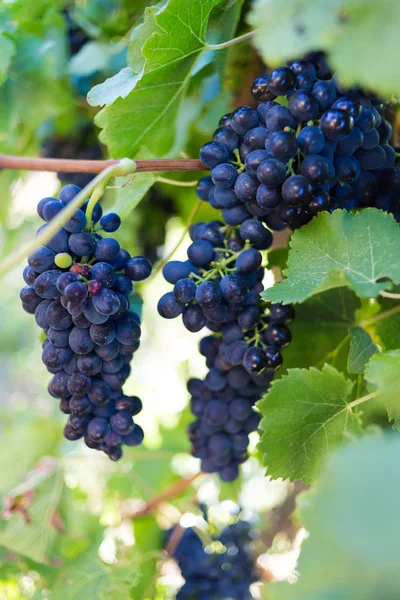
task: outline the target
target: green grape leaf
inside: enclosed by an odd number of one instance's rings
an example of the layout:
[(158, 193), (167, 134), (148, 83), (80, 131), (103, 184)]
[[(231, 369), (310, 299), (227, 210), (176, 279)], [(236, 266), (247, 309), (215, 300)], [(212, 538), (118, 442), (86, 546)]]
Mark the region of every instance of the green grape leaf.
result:
[[(62, 431), (52, 420), (43, 418), (30, 423), (17, 423), (13, 426), (5, 428), (2, 432), (0, 443), (0, 471), (1, 475), (0, 484), (0, 492), (5, 492), (16, 485), (39, 459), (45, 455), (54, 455), (59, 444), (62, 438)], [(9, 460), (12, 455), (12, 461)]]
[(120, 215), (121, 219), (125, 219), (140, 202), (146, 193), (152, 186), (155, 183), (156, 179), (152, 173), (137, 173), (139, 174), (134, 174), (128, 183), (126, 181), (126, 177), (116, 178), (114, 185), (121, 186), (120, 189), (115, 190), (114, 200), (110, 209)]
[(392, 301), (383, 300), (381, 303), (382, 311), (388, 315), (385, 318), (377, 321), (375, 327), (376, 332), (385, 350), (392, 350), (400, 348), (400, 308), (399, 304)]
[[(151, 35), (142, 48), (145, 60), (144, 73), (128, 96), (124, 99), (118, 98), (111, 106), (103, 108), (96, 117), (96, 124), (103, 129), (99, 138), (108, 146), (110, 154), (116, 158), (126, 156), (132, 158), (143, 144), (158, 157), (164, 155), (170, 150), (175, 138), (175, 124), (195, 66), (201, 55), (207, 48), (206, 38), (207, 28), (211, 13), (221, 0), (207, 0), (189, 3), (182, 0), (171, 0), (166, 7), (154, 17), (159, 30)], [(220, 29), (220, 40), (231, 36), (231, 32), (224, 24)]]
[(365, 378), (371, 385), (371, 389), (379, 391), (379, 400), (383, 402), (388, 414), (389, 420), (394, 420), (397, 428), (400, 427), (399, 421), (400, 417), (400, 381), (399, 377), (400, 363), (400, 349), (379, 354), (375, 354), (369, 361), (365, 370)]
[(13, 42), (7, 37), (3, 34), (0, 34), (0, 85), (4, 83), (10, 66), (12, 57), (15, 53), (15, 46)]
[(55, 471), (44, 480), (33, 487), (31, 505), (27, 494), (28, 504), (25, 508), (22, 501), (23, 493), (18, 494), (18, 490), (12, 491), (12, 497), (18, 505), (19, 501), (24, 508), (13, 510), (8, 518), (0, 521), (0, 544), (11, 551), (25, 556), (40, 563), (48, 563), (53, 554), (52, 550), (59, 534), (58, 523), (55, 516), (57, 507), (60, 500), (64, 484), (64, 472), (57, 466)]
[(260, 426), (262, 433), (259, 449), (263, 454), (263, 463), (267, 468), (267, 473), (272, 477), (294, 480), (301, 479), (308, 484), (313, 480), (318, 468), (320, 460), (335, 446), (345, 441), (347, 437), (358, 435), (361, 431), (359, 418), (349, 405), (353, 384), (334, 368), (326, 364), (321, 371), (314, 368), (307, 370), (295, 369), (289, 370), (288, 374), (272, 383), (270, 390), (257, 405), (263, 416)]
[(118, 98), (126, 98), (135, 86), (140, 77), (140, 75), (133, 72), (131, 68), (126, 67), (122, 69), (115, 75), (107, 79), (102, 83), (95, 86), (90, 90), (87, 96), (88, 103), (92, 106), (109, 106)]
[(368, 360), (376, 353), (380, 351), (372, 339), (368, 332), (364, 331), (361, 327), (351, 327), (350, 332), (351, 338), (347, 369), (349, 373), (363, 373)]
[(89, 92), (87, 96), (88, 103), (92, 106), (110, 106), (118, 98), (126, 98), (135, 87), (143, 76), (145, 71), (146, 58), (142, 53), (142, 49), (147, 40), (156, 33), (162, 34), (163, 30), (159, 27), (155, 18), (166, 6), (166, 2), (162, 1), (159, 5), (147, 8), (144, 14), (144, 20), (133, 29), (131, 34), (127, 58), (128, 66), (120, 70), (117, 74), (92, 88)]
[(99, 542), (97, 543), (67, 562), (57, 570), (57, 576), (52, 589), (52, 600), (75, 600), (79, 598), (106, 600), (120, 600), (131, 597), (130, 592), (137, 582), (140, 574), (134, 565), (120, 565), (120, 563), (109, 565), (103, 562), (98, 555)]
[(83, 46), (71, 59), (68, 66), (68, 72), (72, 75), (83, 77), (89, 76), (98, 71), (103, 71), (108, 69), (112, 55), (112, 47), (108, 43), (95, 41), (90, 41), (83, 45)]
[(297, 568), (300, 577), (296, 583), (275, 583), (265, 585), (263, 594), (269, 600), (388, 600), (398, 597), (400, 592), (400, 575), (398, 567), (398, 542), (400, 534), (400, 521), (397, 517), (400, 488), (400, 465), (398, 459), (400, 448), (400, 437), (394, 433), (383, 436), (368, 436), (339, 450), (326, 465), (314, 489), (299, 496), (298, 517), (309, 532), (309, 538), (304, 541)]
[(288, 266), (284, 273), (287, 278), (264, 292), (262, 296), (266, 301), (290, 303), (302, 302), (307, 298), (319, 292), (336, 287), (349, 286), (360, 297), (376, 297), (381, 291), (393, 287), (391, 282), (400, 283), (400, 263), (398, 259), (400, 252), (400, 228), (392, 216), (377, 209), (369, 208), (361, 212), (354, 214), (340, 209), (331, 214), (325, 212), (320, 214), (307, 225), (294, 233), (290, 242)]
[(307, 368), (311, 366), (320, 367), (326, 362), (330, 362), (340, 370), (346, 370), (348, 351), (348, 333), (355, 320), (355, 313), (360, 305), (360, 301), (354, 293), (346, 287), (333, 289), (311, 297), (303, 303), (296, 306), (296, 316), (293, 322), (289, 326), (292, 336), (292, 342), (282, 352), (284, 369), (293, 368)]
[[(396, 67), (395, 58), (400, 50), (400, 44), (397, 25), (400, 19), (400, 6), (397, 0), (387, 0), (383, 7), (369, 0), (332, 0), (328, 3), (317, 0), (306, 2), (299, 0), (260, 0), (254, 4), (248, 18), (251, 25), (256, 28), (255, 45), (267, 64), (276, 66), (284, 61), (317, 49), (326, 51), (333, 69), (345, 85), (359, 85), (388, 94), (400, 94), (400, 83), (397, 77), (392, 77)], [(364, 40), (369, 40), (367, 46)], [(386, 40), (382, 46), (381, 40)]]

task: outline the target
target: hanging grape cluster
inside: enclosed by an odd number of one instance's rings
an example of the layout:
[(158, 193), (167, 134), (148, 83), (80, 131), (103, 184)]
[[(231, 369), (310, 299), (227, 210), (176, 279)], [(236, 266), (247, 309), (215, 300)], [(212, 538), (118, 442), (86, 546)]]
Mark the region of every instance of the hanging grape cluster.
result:
[[(138, 397), (124, 395), (122, 387), (131, 371), (130, 362), (140, 343), (140, 317), (130, 309), (129, 298), (133, 290), (133, 282), (145, 280), (151, 273), (151, 265), (145, 257), (131, 257), (113, 237), (101, 237), (100, 231), (112, 233), (120, 227), (120, 218), (114, 212), (103, 216), (100, 204), (91, 205), (86, 202), (45, 245), (38, 248), (29, 258), (23, 274), (26, 285), (21, 291), (22, 306), (27, 312), (35, 315), (35, 320), (44, 333), (42, 360), (53, 377), (48, 387), (50, 395), (60, 399), (60, 410), (69, 416), (63, 435), (69, 440), (83, 439), (88, 447), (104, 451), (112, 460), (118, 460), (122, 454), (121, 445), (136, 446), (143, 441), (143, 432), (140, 426), (134, 423), (133, 417), (141, 411), (142, 403)], [(39, 233), (81, 190), (75, 185), (66, 185), (60, 192), (58, 199), (47, 197), (38, 203), (38, 214), (47, 223), (38, 229)]]
[(389, 142), (392, 135), (392, 127), (385, 117), (384, 106), (381, 99), (359, 88), (344, 90), (330, 70), (322, 53), (313, 53), (300, 60), (291, 61), (254, 81), (251, 91), (258, 104), (257, 108), (243, 106), (222, 118), (211, 142), (202, 147), (200, 157), (204, 165), (211, 170), (211, 175), (202, 179), (198, 189), (199, 197), (221, 211), (226, 223), (239, 224), (254, 215), (272, 229), (278, 229), (287, 225), (294, 229), (306, 223), (319, 211), (374, 206), (394, 213), (398, 219), (400, 204), (400, 170), (394, 166), (396, 154)]

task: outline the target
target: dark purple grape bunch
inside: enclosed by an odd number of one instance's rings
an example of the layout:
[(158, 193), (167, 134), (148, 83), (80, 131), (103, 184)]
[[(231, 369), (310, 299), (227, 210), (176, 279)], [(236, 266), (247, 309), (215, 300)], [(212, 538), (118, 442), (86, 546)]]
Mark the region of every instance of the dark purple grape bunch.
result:
[(391, 124), (385, 119), (382, 100), (360, 89), (343, 90), (330, 71), (322, 53), (313, 53), (300, 60), (290, 61), (287, 66), (274, 69), (269, 75), (260, 77), (252, 84), (252, 94), (258, 103), (257, 110), (245, 105), (222, 118), (211, 142), (205, 144), (200, 150), (200, 158), (204, 165), (211, 170), (211, 175), (200, 180), (197, 191), (199, 197), (221, 211), (223, 219), (229, 225), (238, 225), (254, 216), (264, 222), (272, 229), (279, 229), (287, 225), (293, 229), (307, 222), (320, 211), (368, 206), (375, 206), (397, 213), (400, 206), (400, 170), (394, 166), (396, 154), (389, 142), (392, 136)]
[(233, 481), (239, 476), (239, 465), (248, 459), (247, 451), (250, 433), (258, 429), (260, 414), (254, 410), (254, 405), (267, 391), (275, 373), (282, 365), (281, 350), (290, 343), (291, 337), (287, 326), (294, 318), (293, 307), (276, 304), (270, 307), (269, 316), (260, 319), (256, 327), (250, 332), (244, 331), (236, 320), (222, 327), (221, 336), (211, 335), (203, 338), (200, 343), (200, 352), (206, 359), (206, 364), (209, 370), (204, 380), (192, 379), (188, 381), (188, 390), (191, 395), (191, 412), (197, 419), (189, 425), (188, 433), (191, 443), (191, 454), (201, 460), (201, 468), (204, 472), (217, 473), (223, 481)]
[(176, 596), (176, 600), (221, 600), (225, 599), (234, 600), (251, 600), (253, 597), (250, 591), (250, 585), (258, 580), (258, 573), (255, 565), (254, 550), (254, 540), (258, 534), (253, 524), (247, 521), (241, 520), (209, 535), (213, 542), (220, 542), (218, 551), (211, 549), (212, 545), (205, 549), (195, 530), (191, 528), (177, 531), (176, 529), (170, 530), (167, 535), (167, 541), (172, 539), (175, 535), (179, 538), (171, 553), (178, 564), (185, 582)]
[(225, 324), (240, 318), (249, 330), (257, 314), (256, 306), (259, 302), (259, 296), (264, 288), (262, 282), (264, 270), (261, 266), (262, 256), (258, 249), (266, 249), (272, 244), (272, 235), (260, 221), (249, 219), (238, 228), (224, 228), (222, 223), (215, 221), (208, 223), (197, 223), (190, 228), (192, 242), (187, 251), (188, 261), (170, 261), (163, 268), (164, 278), (175, 287), (173, 291), (166, 293), (158, 302), (158, 312), (165, 318), (175, 318), (181, 315), (185, 327), (192, 332), (200, 331), (205, 326), (214, 331), (220, 331)]
[[(130, 362), (140, 343), (140, 317), (130, 309), (129, 297), (133, 291), (133, 282), (143, 281), (151, 274), (151, 263), (144, 257), (131, 257), (113, 237), (102, 237), (100, 232), (112, 233), (118, 229), (122, 221), (114, 212), (103, 216), (99, 202), (93, 208), (86, 203), (45, 245), (38, 248), (28, 259), (23, 275), (26, 285), (21, 291), (22, 306), (27, 312), (35, 315), (35, 320), (45, 333), (42, 360), (53, 377), (48, 387), (50, 395), (60, 399), (60, 410), (70, 416), (63, 433), (69, 441), (83, 438), (88, 447), (104, 451), (112, 460), (118, 460), (122, 454), (121, 445), (136, 446), (143, 441), (143, 429), (132, 420), (141, 410), (142, 404), (139, 398), (124, 395), (122, 388), (131, 371)], [(43, 198), (38, 205), (38, 215), (48, 224), (81, 190), (77, 186), (68, 185), (60, 190), (59, 198)], [(93, 212), (89, 223), (86, 217)]]

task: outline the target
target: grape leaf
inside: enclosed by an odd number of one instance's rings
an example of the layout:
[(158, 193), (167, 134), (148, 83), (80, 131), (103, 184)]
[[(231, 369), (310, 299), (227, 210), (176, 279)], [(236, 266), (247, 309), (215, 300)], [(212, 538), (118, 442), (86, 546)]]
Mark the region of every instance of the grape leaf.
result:
[(15, 47), (12, 41), (7, 37), (3, 34), (0, 34), (0, 85), (4, 82), (7, 76), (8, 70), (11, 63), (11, 60), (15, 52)]
[(376, 297), (380, 291), (392, 287), (391, 280), (395, 283), (400, 283), (400, 265), (398, 258), (400, 251), (400, 228), (392, 216), (377, 209), (370, 208), (355, 214), (340, 209), (331, 214), (322, 212), (308, 224), (293, 234), (290, 244), (288, 267), (284, 272), (286, 279), (264, 292), (262, 297), (273, 302), (294, 303), (303, 301), (314, 294), (329, 289), (347, 285), (362, 297)]
[[(125, 99), (119, 98), (110, 106), (102, 109), (96, 117), (96, 122), (103, 130), (100, 136), (102, 141), (107, 145), (111, 155), (116, 158), (125, 156), (133, 157), (140, 147), (146, 145), (157, 157), (166, 154), (173, 144), (175, 133), (175, 123), (195, 65), (200, 55), (207, 49), (206, 38), (207, 26), (213, 8), (219, 4), (222, 0), (207, 0), (189, 3), (182, 0), (171, 0), (166, 8), (154, 17), (157, 25), (163, 31), (153, 33), (143, 46), (143, 55), (146, 60), (143, 76), (132, 91)], [(231, 31), (226, 31), (224, 23), (220, 30), (220, 37), (225, 39), (231, 35)]]
[(400, 308), (399, 304), (392, 301), (387, 301), (386, 299), (380, 303), (384, 312), (388, 311), (387, 316), (376, 323), (375, 328), (376, 332), (379, 337), (382, 344), (386, 350), (393, 350), (400, 347)]
[(260, 426), (263, 433), (259, 446), (268, 475), (274, 478), (302, 479), (307, 484), (313, 480), (322, 457), (326, 455), (331, 448), (345, 441), (346, 436), (357, 435), (361, 430), (359, 418), (348, 405), (353, 386), (352, 382), (346, 380), (342, 374), (328, 364), (320, 371), (314, 368), (308, 370), (292, 369), (280, 379), (273, 382), (270, 390), (257, 405), (263, 416)]
[(375, 354), (369, 361), (365, 370), (365, 379), (370, 383), (373, 390), (378, 390), (379, 394), (378, 398), (383, 402), (388, 414), (389, 420), (394, 420), (397, 428), (400, 427), (399, 421), (400, 417), (400, 381), (399, 377), (400, 367), (400, 349), (379, 354)]
[(380, 351), (372, 339), (368, 332), (364, 331), (361, 327), (351, 327), (350, 332), (351, 338), (347, 369), (349, 373), (363, 373), (368, 360), (376, 353)]
[(299, 518), (310, 534), (303, 544), (298, 565), (299, 579), (294, 585), (286, 582), (266, 585), (262, 593), (269, 600), (388, 600), (398, 597), (400, 592), (400, 575), (398, 567), (398, 541), (400, 534), (400, 521), (397, 517), (400, 488), (400, 465), (398, 459), (400, 448), (400, 440), (396, 434), (381, 436), (369, 436), (343, 448), (326, 464), (321, 477), (313, 491), (302, 494), (299, 498)]
[(65, 563), (57, 572), (57, 577), (52, 592), (52, 600), (74, 600), (78, 598), (120, 600), (133, 597), (130, 594), (131, 589), (137, 582), (139, 573), (133, 566), (116, 564), (111, 566), (104, 563), (98, 556), (99, 543), (94, 543), (89, 549), (79, 554), (73, 559)]
[[(62, 493), (64, 482), (64, 472), (58, 467), (55, 472), (34, 488), (32, 494), (32, 504), (27, 506), (24, 510), (28, 523), (24, 520), (23, 516), (19, 510), (15, 510), (8, 519), (0, 520), (0, 544), (12, 551), (30, 558), (38, 562), (48, 563), (51, 557), (53, 546), (59, 533), (53, 518)], [(16, 496), (17, 501), (23, 496)]]
[(285, 369), (298, 367), (299, 368), (314, 366), (318, 367), (329, 361), (335, 360), (335, 366), (340, 370), (346, 370), (348, 350), (345, 341), (350, 327), (354, 325), (355, 313), (360, 305), (360, 301), (354, 293), (347, 288), (335, 288), (312, 297), (303, 303), (296, 306), (296, 316), (293, 322), (289, 326), (292, 336), (292, 341), (288, 347), (283, 350), (283, 365)]
[(312, 0), (306, 3), (301, 0), (288, 0), (283, 3), (279, 0), (259, 0), (253, 7), (248, 17), (250, 24), (256, 28), (255, 44), (265, 61), (271, 65), (281, 64), (286, 60), (317, 49), (324, 50), (328, 53), (330, 63), (342, 82), (347, 85), (360, 85), (388, 94), (400, 94), (400, 83), (397, 77), (392, 77), (396, 67), (395, 57), (400, 50), (400, 44), (397, 25), (400, 19), (400, 5), (397, 0), (387, 0), (382, 6), (369, 0), (332, 0), (328, 3)]
[[(30, 423), (17, 423), (13, 426), (2, 431), (2, 435), (0, 443), (0, 471), (1, 475), (0, 484), (0, 491), (5, 492), (18, 483), (26, 473), (42, 456), (54, 454), (62, 438), (62, 433), (60, 428), (56, 426), (52, 420), (43, 418)], [(9, 460), (12, 455), (12, 461)]]

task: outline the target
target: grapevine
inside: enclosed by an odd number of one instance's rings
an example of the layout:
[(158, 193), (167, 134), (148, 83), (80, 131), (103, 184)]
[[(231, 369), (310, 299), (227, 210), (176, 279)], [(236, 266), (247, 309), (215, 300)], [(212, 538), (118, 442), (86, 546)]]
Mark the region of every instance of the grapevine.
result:
[(399, 10), (396, 1), (334, 0), (326, 3), (270, 0), (252, 2), (167, 0), (151, 3), (98, 0), (29, 3), (16, 0), (2, 4), (0, 30), (0, 181), (1, 371), (0, 485), (3, 505), (0, 517), (0, 597), (14, 599), (95, 600), (264, 600), (397, 598), (400, 593), (397, 510), (400, 439), (400, 279)]

